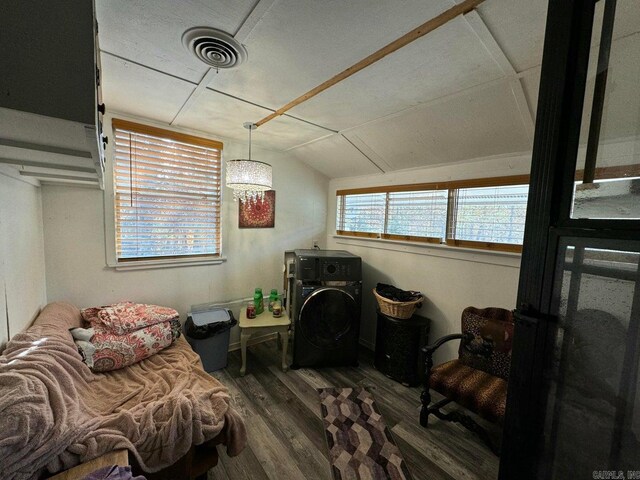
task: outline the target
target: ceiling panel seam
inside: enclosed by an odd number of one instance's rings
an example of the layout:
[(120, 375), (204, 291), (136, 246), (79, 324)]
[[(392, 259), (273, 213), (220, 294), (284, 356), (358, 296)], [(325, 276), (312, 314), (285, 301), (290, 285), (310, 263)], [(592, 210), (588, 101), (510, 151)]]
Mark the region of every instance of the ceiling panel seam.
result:
[[(490, 56), (496, 63), (506, 76), (513, 77), (517, 73), (511, 62), (506, 55), (503, 49), (482, 18), (477, 11), (471, 11), (463, 16), (466, 22)], [(533, 116), (524, 92), (520, 79), (517, 78), (510, 80), (510, 88), (522, 121), (522, 125), (529, 140), (533, 140), (534, 127)]]
[[(199, 95), (206, 89), (239, 101), (245, 103), (264, 109), (272, 113), (276, 110), (259, 104), (207, 86), (207, 83), (199, 82), (197, 83), (183, 77), (178, 76), (121, 56), (105, 50), (99, 50), (104, 54), (149, 70), (184, 82), (196, 87), (194, 91), (199, 90), (200, 85), (203, 85), (198, 94)], [(329, 131), (333, 133), (338, 133), (337, 130), (312, 122), (290, 114), (284, 114), (283, 116)], [(203, 79), (209, 75), (217, 73), (213, 69), (209, 69), (203, 77)], [(178, 113), (169, 124), (172, 125), (177, 125), (177, 120)], [(189, 101), (190, 96), (185, 103)]]
[[(349, 127), (342, 129), (336, 132), (341, 134), (353, 131), (365, 126), (374, 125), (383, 121), (389, 120), (406, 114), (439, 104), (440, 103), (451, 100), (463, 95), (468, 95), (476, 90), (480, 91), (497, 85), (526, 77), (539, 71), (540, 65), (535, 66), (514, 74), (492, 80), (468, 87), (459, 91), (443, 95), (407, 108)], [(320, 141), (328, 137), (324, 136), (284, 149), (290, 151)], [(325, 127), (321, 127), (331, 131), (335, 131)], [(291, 116), (286, 113), (282, 116)]]
[(525, 94), (521, 80), (517, 78), (513, 78), (510, 83), (511, 90), (522, 120), (525, 131), (530, 141), (533, 142), (534, 130), (534, 121), (532, 112)]
[[(283, 114), (282, 116), (296, 120), (325, 130), (334, 133), (339, 133), (339, 131), (319, 124), (303, 119), (299, 117), (288, 114)], [(272, 111), (276, 111), (273, 109), (268, 109), (268, 110)]]
[(100, 51), (101, 53), (138, 66), (175, 79), (180, 80), (194, 86), (199, 84), (183, 77), (181, 77), (147, 65), (130, 59), (108, 51), (101, 49)]
[(380, 154), (372, 147), (368, 144), (361, 138), (357, 134), (353, 133), (350, 138), (345, 135), (347, 134), (341, 134), (346, 138), (353, 144), (365, 155), (370, 158), (376, 163), (381, 166), (385, 171), (389, 171), (393, 170), (393, 166), (387, 162), (385, 158)]
[(366, 126), (372, 125), (401, 116), (411, 112), (418, 111), (456, 98), (465, 95), (467, 95), (475, 91), (481, 91), (509, 81), (513, 78), (517, 77), (507, 76), (481, 83), (449, 94), (446, 94), (419, 104), (370, 120), (357, 125), (340, 130), (340, 133), (346, 133), (360, 128)]
[(329, 134), (307, 141), (304, 142), (284, 149), (285, 152), (287, 152), (315, 143), (334, 136), (336, 134), (340, 134), (340, 132), (335, 132), (335, 134)]
[(276, 2), (276, 0), (258, 0), (251, 12), (247, 16), (239, 27), (233, 37), (241, 43), (246, 40), (252, 31)]
[[(211, 87), (206, 87), (207, 90), (217, 93), (241, 102), (249, 104), (256, 107), (261, 108), (270, 112), (274, 112), (276, 110), (265, 106), (237, 96), (216, 89)], [(334, 133), (339, 133), (338, 131), (322, 125), (309, 121), (293, 115), (288, 114), (284, 114), (283, 116), (308, 124), (327, 131)]]
[[(238, 28), (234, 37), (238, 42), (243, 43), (251, 32), (275, 2), (277, 0), (259, 0)], [(203, 76), (197, 86), (192, 92), (175, 114), (170, 124), (175, 125), (178, 121), (179, 116), (189, 110), (195, 103), (209, 85), (214, 79), (218, 73), (218, 69), (209, 68)]]
[(464, 15), (463, 17), (467, 24), (490, 56), (502, 71), (506, 75), (512, 75), (517, 72), (501, 47), (480, 16), (475, 10)]
[(338, 134), (343, 138), (351, 145), (362, 155), (371, 163), (383, 173), (386, 173), (386, 171), (360, 148), (353, 142), (343, 134), (342, 133)]
[(195, 88), (188, 97), (185, 101), (180, 107), (172, 119), (169, 125), (173, 125), (177, 123), (177, 120), (180, 114), (188, 110), (196, 101), (202, 94), (218, 72), (210, 67)]

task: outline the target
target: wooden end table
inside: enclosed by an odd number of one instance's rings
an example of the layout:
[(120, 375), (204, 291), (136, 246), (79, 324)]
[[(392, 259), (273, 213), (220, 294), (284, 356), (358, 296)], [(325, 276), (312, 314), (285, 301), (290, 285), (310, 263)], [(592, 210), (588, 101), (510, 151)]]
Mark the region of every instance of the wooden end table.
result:
[(242, 365), (239, 375), (244, 376), (246, 372), (246, 350), (248, 341), (255, 333), (277, 333), (282, 344), (282, 367), (283, 371), (287, 371), (286, 357), (289, 335), (290, 320), (284, 309), (281, 317), (277, 318), (273, 317), (272, 313), (267, 310), (252, 319), (248, 319), (246, 315), (246, 308), (241, 308), (239, 323), (241, 346)]

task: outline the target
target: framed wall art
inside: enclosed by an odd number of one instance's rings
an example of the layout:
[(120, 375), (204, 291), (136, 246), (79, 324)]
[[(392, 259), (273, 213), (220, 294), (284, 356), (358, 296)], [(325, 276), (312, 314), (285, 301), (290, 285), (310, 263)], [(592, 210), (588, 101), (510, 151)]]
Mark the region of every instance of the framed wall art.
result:
[(239, 202), (239, 228), (274, 228), (275, 220), (275, 190), (269, 190), (264, 193), (264, 197), (262, 200)]

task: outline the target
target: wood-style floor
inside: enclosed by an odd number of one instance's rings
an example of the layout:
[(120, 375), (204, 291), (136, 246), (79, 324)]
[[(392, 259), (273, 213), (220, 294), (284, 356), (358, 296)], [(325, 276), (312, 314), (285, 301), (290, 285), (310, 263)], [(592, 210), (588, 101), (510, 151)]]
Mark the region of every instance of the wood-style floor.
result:
[(431, 418), (428, 429), (421, 427), (418, 421), (420, 389), (406, 387), (386, 377), (373, 367), (372, 353), (362, 348), (359, 368), (351, 367), (291, 370), (283, 374), (281, 369), (275, 340), (249, 347), (247, 371), (245, 377), (240, 376), (240, 351), (229, 353), (229, 367), (212, 374), (228, 387), (234, 406), (244, 417), (248, 433), (248, 445), (238, 457), (230, 458), (221, 450), (219, 465), (209, 472), (209, 480), (274, 479), (280, 480), (315, 479), (332, 480), (316, 388), (360, 386), (370, 390), (407, 463), (414, 480), (444, 480), (497, 479), (499, 459), (470, 432), (460, 425)]

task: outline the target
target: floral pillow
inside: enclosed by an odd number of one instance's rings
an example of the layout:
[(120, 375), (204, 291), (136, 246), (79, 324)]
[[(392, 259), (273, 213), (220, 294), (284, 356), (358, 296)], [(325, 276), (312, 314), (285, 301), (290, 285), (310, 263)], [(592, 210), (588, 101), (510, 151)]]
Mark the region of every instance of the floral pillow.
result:
[(110, 331), (119, 335), (123, 335), (145, 327), (177, 319), (179, 315), (177, 311), (171, 308), (154, 305), (140, 304), (129, 302), (122, 302), (111, 305), (100, 307), (94, 307), (85, 309), (81, 312), (84, 319), (90, 323), (92, 327), (97, 328), (102, 327)]
[(151, 356), (172, 344), (180, 335), (180, 322), (175, 319), (171, 321), (151, 325), (123, 335), (117, 335), (101, 327), (83, 328), (77, 328), (70, 330), (84, 361), (93, 372), (105, 372), (122, 368), (131, 365)]

